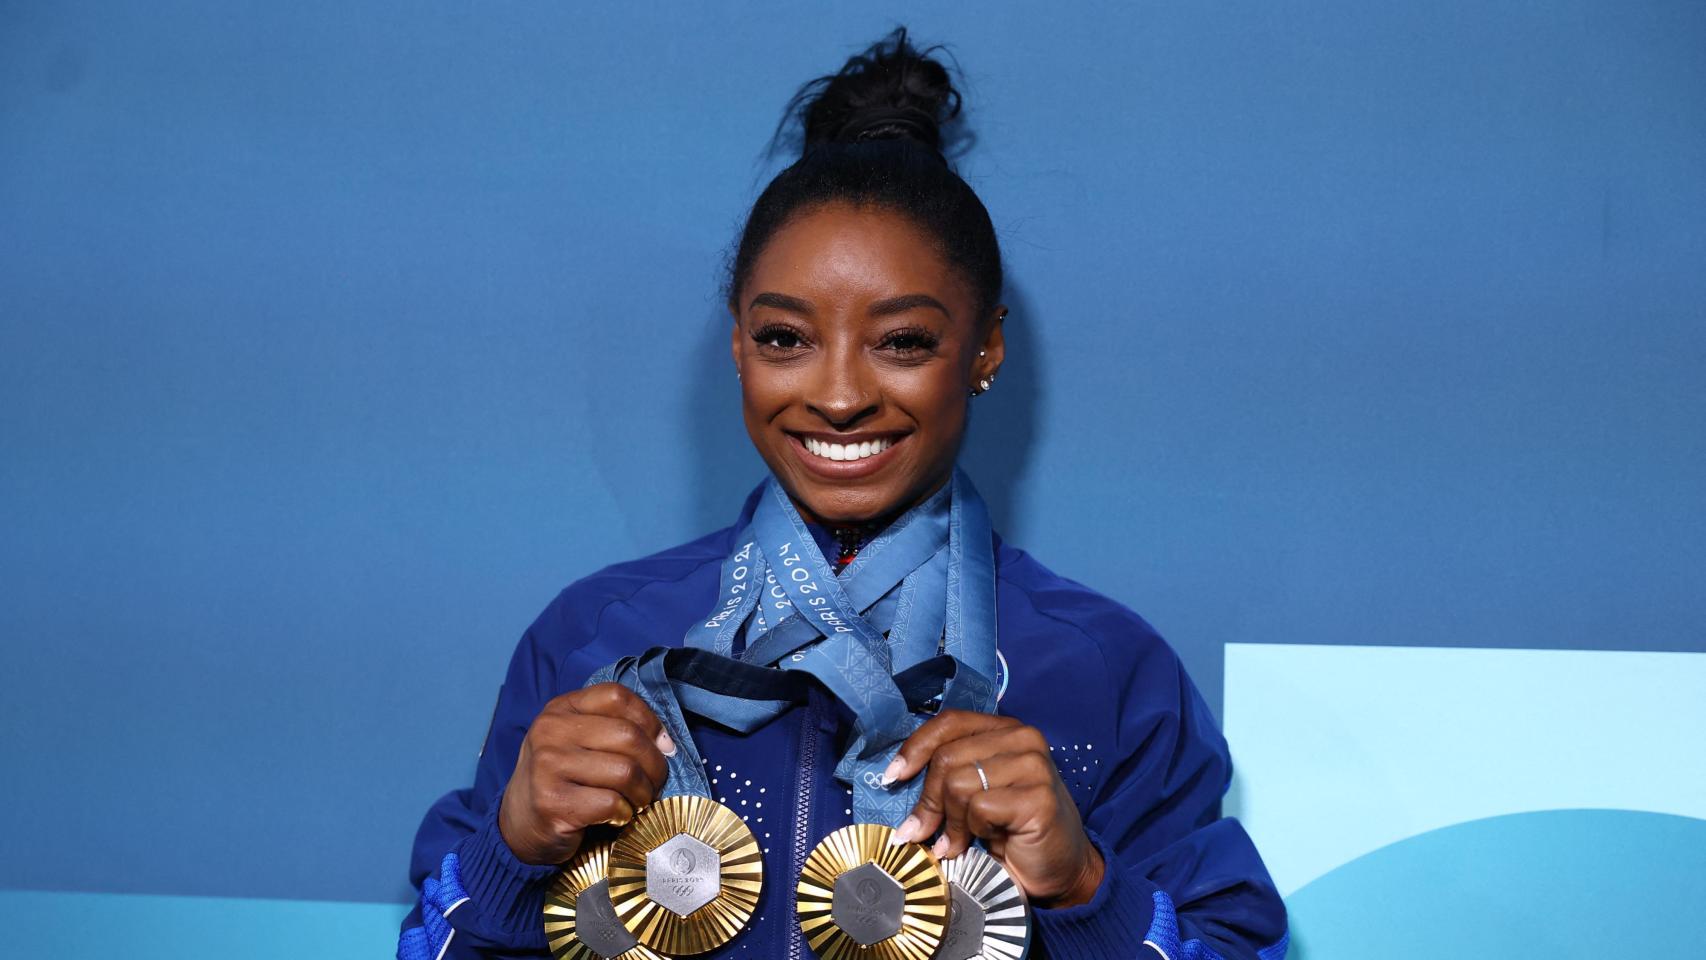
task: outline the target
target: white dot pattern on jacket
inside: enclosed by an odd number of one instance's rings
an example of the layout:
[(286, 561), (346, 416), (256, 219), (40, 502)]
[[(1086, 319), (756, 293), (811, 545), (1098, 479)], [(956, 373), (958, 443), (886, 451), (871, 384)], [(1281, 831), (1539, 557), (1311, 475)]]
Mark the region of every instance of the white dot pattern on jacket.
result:
[(1087, 810), (1096, 793), (1101, 777), (1101, 758), (1096, 754), (1093, 743), (1078, 743), (1051, 745), (1051, 754), (1062, 781), (1081, 813)]

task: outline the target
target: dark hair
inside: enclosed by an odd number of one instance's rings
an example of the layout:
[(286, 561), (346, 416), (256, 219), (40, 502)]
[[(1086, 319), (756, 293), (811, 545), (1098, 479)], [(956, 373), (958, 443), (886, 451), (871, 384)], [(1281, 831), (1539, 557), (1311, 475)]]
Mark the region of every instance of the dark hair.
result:
[(902, 213), (934, 237), (945, 259), (964, 274), (976, 297), (980, 321), (993, 307), (1002, 292), (1002, 269), (999, 245), (988, 212), (971, 187), (953, 170), (944, 150), (944, 130), (961, 112), (961, 96), (954, 88), (947, 68), (929, 56), (940, 48), (914, 49), (903, 26), (848, 61), (838, 73), (806, 82), (790, 102), (778, 130), (778, 139), (791, 124), (800, 125), (801, 157), (770, 182), (749, 211), (731, 267), (726, 294), (735, 307), (756, 259), (777, 230), (797, 214), (834, 202), (880, 206)]

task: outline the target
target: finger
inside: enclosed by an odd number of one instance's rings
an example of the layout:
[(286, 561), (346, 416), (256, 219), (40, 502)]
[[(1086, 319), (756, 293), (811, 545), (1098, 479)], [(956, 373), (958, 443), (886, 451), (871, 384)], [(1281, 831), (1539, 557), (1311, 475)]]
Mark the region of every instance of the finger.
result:
[(1018, 721), (1011, 718), (960, 710), (945, 710), (920, 726), (902, 745), (882, 777), (884, 785), (910, 779), (923, 768), (942, 745), (969, 736), (993, 730), (1022, 726)]
[[(667, 778), (668, 766), (654, 739), (645, 731), (625, 718), (586, 714), (578, 714), (565, 718), (557, 718), (541, 730), (541, 740), (538, 750), (541, 760), (550, 759), (553, 769), (561, 769), (567, 755), (582, 750), (615, 754), (631, 758), (641, 766), (654, 788), (661, 789)], [(545, 756), (552, 748), (562, 755)], [(536, 721), (535, 728), (540, 729), (542, 725)]]
[(1039, 885), (1040, 878), (1026, 877), (1022, 867), (1006, 858), (1010, 837), (1037, 829), (1037, 825), (1051, 818), (1054, 792), (1048, 785), (1033, 785), (995, 789), (979, 794), (968, 804), (967, 815), (968, 823), (977, 835), (997, 838), (989, 844), (991, 854), (998, 857), (1026, 894), (1034, 896), (1045, 888)]
[[(982, 757), (952, 768), (944, 780), (943, 819), (942, 834), (932, 849), (939, 858), (953, 858), (964, 852), (974, 837), (988, 839), (995, 835), (970, 816), (971, 802), (986, 793), (1017, 787), (1040, 787), (1051, 790), (1054, 782), (1053, 765), (1046, 757), (1031, 750), (1019, 752), (999, 753)], [(994, 743), (1011, 742), (1014, 738), (1005, 734), (992, 734), (962, 742), (968, 744), (977, 742)]]
[(1035, 825), (1052, 816), (1053, 792), (1047, 785), (1028, 784), (1019, 786), (1001, 787), (978, 793), (969, 799), (966, 806), (966, 823), (970, 832), (979, 838), (1004, 840), (1012, 834), (1034, 829)]
[(675, 745), (654, 711), (633, 691), (618, 683), (608, 682), (587, 687), (570, 695), (574, 709), (581, 713), (626, 719), (654, 739), (660, 752), (667, 756), (674, 756)]
[(636, 808), (621, 794), (610, 789), (581, 785), (570, 785), (561, 796), (563, 820), (581, 830), (598, 825), (618, 827), (624, 826), (634, 818)]
[(1016, 723), (942, 743), (928, 761), (923, 787), (911, 820), (903, 822), (898, 831), (901, 840), (920, 841), (936, 832), (942, 824), (946, 806), (945, 793), (948, 779), (959, 768), (1000, 755), (1023, 753), (1039, 743), (1046, 754), (1046, 743), (1035, 729)]
[(968, 805), (979, 795), (985, 791), (984, 780), (979, 776), (977, 764), (970, 764), (953, 769), (944, 780), (942, 807), (943, 817), (942, 834), (931, 849), (938, 858), (951, 858), (959, 855), (968, 847), (972, 836), (968, 829)]
[(565, 753), (557, 761), (552, 774), (563, 788), (571, 786), (582, 786), (606, 789), (621, 794), (633, 808), (643, 807), (652, 802), (661, 785), (637, 758), (627, 754), (588, 750), (573, 750)]

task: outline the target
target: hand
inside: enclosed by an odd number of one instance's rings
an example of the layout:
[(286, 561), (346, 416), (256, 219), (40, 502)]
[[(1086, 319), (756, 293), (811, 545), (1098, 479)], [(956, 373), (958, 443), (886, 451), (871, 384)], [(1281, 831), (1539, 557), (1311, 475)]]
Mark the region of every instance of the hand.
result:
[(501, 836), (518, 859), (528, 864), (551, 865), (565, 863), (579, 850), (586, 828), (597, 825), (622, 826), (655, 797), (667, 778), (666, 754), (673, 755), (676, 748), (651, 709), (635, 693), (617, 683), (603, 683), (556, 697), (548, 703), (532, 723), (520, 749), (516, 767), (505, 790), (499, 816)]
[[(942, 859), (963, 854), (973, 837), (983, 838), (991, 854), (1001, 860), (1030, 898), (1047, 908), (1088, 903), (1101, 881), (1104, 866), (1059, 775), (1041, 732), (1012, 718), (947, 709), (924, 724), (907, 739), (886, 772), (885, 782), (906, 781), (929, 765), (920, 799), (910, 816), (897, 830), (897, 842), (920, 841), (941, 830), (932, 852)], [(989, 783), (986, 791), (974, 764), (980, 764)]]

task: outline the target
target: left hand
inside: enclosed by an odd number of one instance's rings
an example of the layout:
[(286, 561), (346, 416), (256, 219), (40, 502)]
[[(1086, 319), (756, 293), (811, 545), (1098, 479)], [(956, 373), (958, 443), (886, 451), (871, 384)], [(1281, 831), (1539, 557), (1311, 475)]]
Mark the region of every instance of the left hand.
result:
[[(897, 842), (922, 841), (942, 830), (932, 850), (939, 858), (952, 858), (966, 851), (973, 836), (984, 840), (990, 853), (1000, 859), (1031, 899), (1048, 908), (1088, 903), (1101, 881), (1105, 864), (1089, 839), (1040, 731), (1012, 718), (959, 710), (945, 710), (916, 730), (903, 744), (884, 776), (888, 782), (906, 781), (928, 766), (921, 798), (908, 819), (897, 830)], [(977, 773), (979, 764), (988, 780), (987, 791)]]

